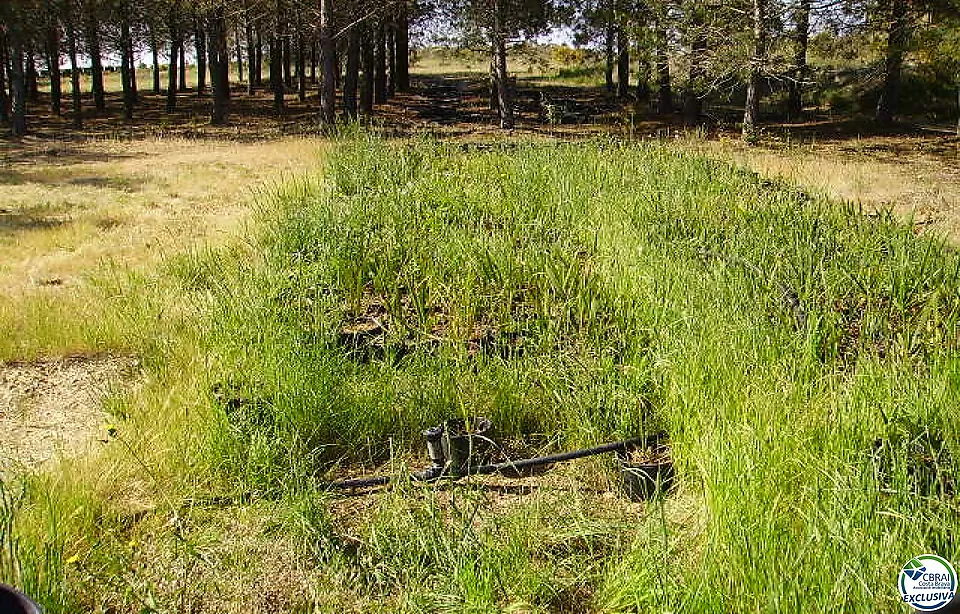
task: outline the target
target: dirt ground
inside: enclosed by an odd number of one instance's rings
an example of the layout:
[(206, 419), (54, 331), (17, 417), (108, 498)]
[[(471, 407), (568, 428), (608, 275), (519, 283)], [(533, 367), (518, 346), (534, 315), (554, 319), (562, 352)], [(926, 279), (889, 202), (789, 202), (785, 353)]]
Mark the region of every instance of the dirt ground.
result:
[(21, 468), (34, 469), (59, 457), (67, 459), (83, 454), (99, 438), (106, 438), (109, 417), (102, 407), (103, 400), (111, 392), (135, 376), (137, 360), (127, 357), (76, 357), (0, 365), (0, 475)]

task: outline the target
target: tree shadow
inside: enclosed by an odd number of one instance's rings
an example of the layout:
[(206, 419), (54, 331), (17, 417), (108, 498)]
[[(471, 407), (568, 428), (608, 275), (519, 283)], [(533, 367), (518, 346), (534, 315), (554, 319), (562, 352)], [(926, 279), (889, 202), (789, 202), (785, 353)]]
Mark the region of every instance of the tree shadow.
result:
[(34, 231), (47, 230), (65, 225), (70, 221), (62, 218), (36, 215), (30, 212), (13, 212), (0, 210), (0, 236), (5, 235), (11, 235), (27, 231)]
[(115, 175), (106, 175), (86, 173), (82, 174), (71, 174), (69, 170), (61, 173), (39, 170), (29, 165), (22, 170), (16, 169), (0, 169), (0, 185), (9, 185), (13, 186), (35, 184), (54, 187), (88, 187), (128, 192), (135, 190), (134, 182), (126, 177)]

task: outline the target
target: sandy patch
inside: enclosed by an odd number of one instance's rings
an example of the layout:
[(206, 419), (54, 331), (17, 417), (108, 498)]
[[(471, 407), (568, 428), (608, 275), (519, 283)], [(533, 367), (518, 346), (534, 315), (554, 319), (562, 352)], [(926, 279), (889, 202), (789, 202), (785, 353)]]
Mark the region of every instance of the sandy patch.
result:
[(103, 398), (131, 375), (137, 363), (131, 358), (105, 356), (33, 361), (0, 365), (0, 473), (20, 468), (34, 469), (57, 458), (75, 457), (87, 451), (104, 432), (109, 418), (102, 406)]

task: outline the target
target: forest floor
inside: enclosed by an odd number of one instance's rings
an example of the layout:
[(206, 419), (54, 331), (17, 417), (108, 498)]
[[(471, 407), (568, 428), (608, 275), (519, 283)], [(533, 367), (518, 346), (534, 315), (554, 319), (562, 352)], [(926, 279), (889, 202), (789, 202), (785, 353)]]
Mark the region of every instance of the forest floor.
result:
[[(175, 336), (183, 325), (182, 294), (171, 292), (156, 272), (177, 267), (179, 256), (245, 244), (246, 226), (259, 199), (318, 169), (330, 142), (316, 123), (314, 92), (303, 103), (288, 95), (285, 116), (273, 118), (268, 94), (248, 98), (237, 92), (234, 123), (217, 129), (206, 125), (206, 102), (189, 93), (181, 95), (181, 114), (169, 119), (162, 110), (163, 98), (145, 94), (136, 122), (129, 125), (113, 117), (87, 115), (84, 130), (72, 130), (69, 118), (43, 117), (35, 132), (22, 142), (0, 141), (0, 450), (0, 471), (18, 464), (30, 469), (48, 465), (60, 454), (68, 458), (109, 440), (110, 405), (115, 394), (144, 384), (139, 356), (148, 337)], [(578, 140), (601, 134), (670, 142), (672, 147), (744, 165), (762, 175), (862, 206), (867, 212), (888, 209), (913, 222), (917, 232), (935, 231), (960, 245), (960, 138), (909, 127), (880, 133), (861, 123), (815, 117), (805, 124), (769, 124), (759, 145), (748, 147), (721, 121), (708, 131), (688, 131), (677, 121), (626, 110), (599, 89), (545, 82), (533, 77), (519, 80), (517, 125), (510, 138), (525, 140)], [(404, 139), (424, 134), (461, 142), (465, 148), (482, 147), (504, 139), (484, 98), (484, 85), (475, 72), (420, 76), (412, 93), (398, 96), (380, 109), (374, 128), (389, 138)], [(273, 525), (287, 518), (279, 504), (261, 502), (259, 508), (210, 511), (214, 534), (236, 534), (225, 557), (259, 557), (272, 580), (248, 568), (233, 586), (224, 578), (209, 578), (207, 586), (228, 592), (244, 585), (244, 594), (231, 596), (241, 611), (245, 600), (261, 607), (286, 607), (291, 596), (285, 581), (304, 586), (313, 582), (291, 557), (292, 546), (269, 540)], [(108, 315), (135, 293), (150, 294), (151, 322), (130, 322)], [(543, 95), (566, 107), (566, 121), (556, 127), (543, 124), (540, 103)], [(153, 542), (158, 551), (136, 554), (137, 566), (175, 550)], [(138, 531), (144, 540), (165, 528), (159, 517)], [(187, 577), (197, 563), (185, 556), (173, 561)], [(362, 515), (362, 503), (347, 503), (345, 514)], [(172, 313), (182, 319), (157, 325)], [(183, 402), (171, 394), (170, 407)]]

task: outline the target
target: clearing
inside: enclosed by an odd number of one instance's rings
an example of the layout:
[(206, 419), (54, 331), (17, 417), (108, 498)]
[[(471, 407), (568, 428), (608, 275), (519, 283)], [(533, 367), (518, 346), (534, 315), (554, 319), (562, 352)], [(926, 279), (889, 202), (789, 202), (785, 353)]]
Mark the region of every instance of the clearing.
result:
[[(956, 559), (960, 508), (956, 496), (960, 298), (956, 251), (925, 239), (925, 228), (960, 239), (960, 186), (955, 137), (914, 132), (857, 137), (853, 126), (772, 127), (761, 147), (743, 148), (729, 132), (691, 133), (667, 122), (630, 119), (596, 89), (549, 86), (553, 99), (569, 99), (591, 122), (547, 127), (537, 120), (538, 80), (521, 80), (521, 126), (509, 140), (498, 135), (475, 73), (424, 75), (415, 91), (382, 108), (385, 124), (335, 142), (310, 134), (309, 100), (275, 122), (241, 114), (234, 129), (206, 129), (186, 110), (179, 124), (121, 126), (103, 118), (74, 140), (42, 134), (24, 143), (0, 143), (0, 327), (0, 438), (9, 470), (27, 468), (23, 490), (0, 487), (1, 572), (15, 577), (52, 612), (451, 611), (900, 611), (890, 580), (908, 557), (930, 549)], [(678, 486), (664, 499), (639, 504), (620, 497), (609, 458), (566, 464), (537, 479), (486, 478), (426, 486), (403, 482), (368, 497), (330, 497), (324, 480), (380, 472), (396, 475), (425, 466), (420, 433), (446, 416), (486, 414), (518, 456), (555, 451), (662, 429), (671, 434)], [(635, 138), (622, 141), (585, 138), (598, 132)]]

